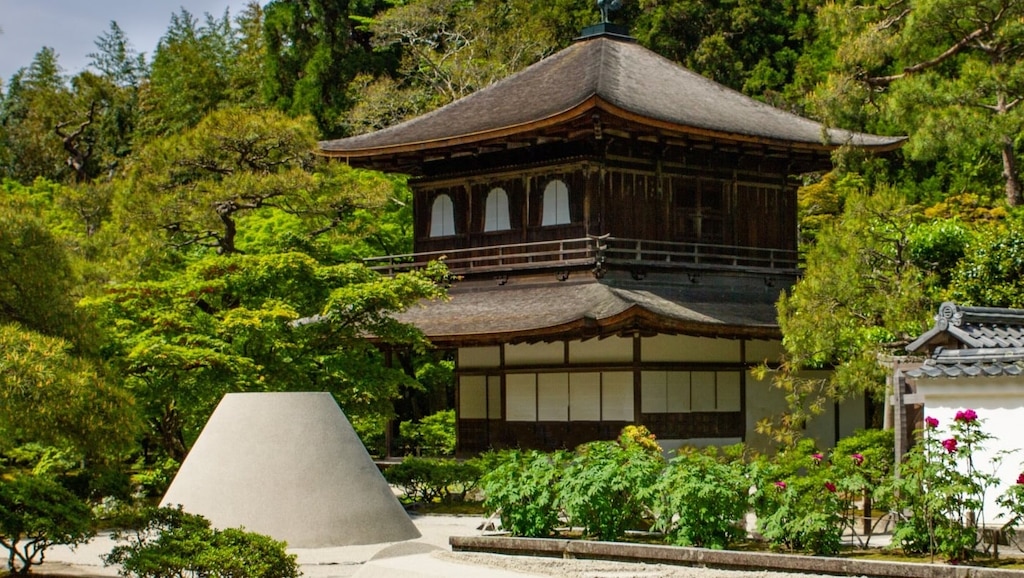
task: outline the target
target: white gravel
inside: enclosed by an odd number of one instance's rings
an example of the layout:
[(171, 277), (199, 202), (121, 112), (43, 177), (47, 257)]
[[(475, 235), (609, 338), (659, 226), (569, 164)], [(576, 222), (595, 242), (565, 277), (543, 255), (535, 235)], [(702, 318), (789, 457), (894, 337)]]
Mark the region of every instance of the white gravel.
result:
[(555, 576), (565, 578), (808, 578), (809, 574), (766, 571), (742, 571), (656, 564), (630, 563), (603, 561), (512, 556), (492, 554), (442, 551), (433, 552), (433, 556), (448, 562), (476, 565), (523, 573), (528, 575)]

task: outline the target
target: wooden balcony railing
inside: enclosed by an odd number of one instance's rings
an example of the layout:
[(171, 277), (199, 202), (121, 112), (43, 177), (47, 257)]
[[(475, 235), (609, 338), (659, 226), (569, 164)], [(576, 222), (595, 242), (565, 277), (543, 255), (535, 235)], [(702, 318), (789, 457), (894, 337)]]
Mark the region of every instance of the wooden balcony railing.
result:
[(696, 243), (682, 243), (606, 237), (586, 237), (572, 239), (514, 244), (386, 256), (364, 259), (365, 264), (373, 269), (389, 275), (418, 268), (433, 260), (444, 259), (451, 272), (458, 275), (493, 273), (586, 266), (629, 269), (728, 270), (757, 273), (773, 273), (796, 274), (799, 266), (797, 251)]

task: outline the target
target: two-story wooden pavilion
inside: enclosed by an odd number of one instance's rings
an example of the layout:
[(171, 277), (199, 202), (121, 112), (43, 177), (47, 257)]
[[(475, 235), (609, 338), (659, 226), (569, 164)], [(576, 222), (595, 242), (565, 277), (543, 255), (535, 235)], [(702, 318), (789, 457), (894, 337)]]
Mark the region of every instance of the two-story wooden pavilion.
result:
[[(424, 304), (401, 317), (421, 328), (436, 346), (456, 350), (459, 451), (465, 453), (506, 446), (553, 448), (614, 437), (625, 424), (638, 423), (651, 428), (665, 447), (747, 440), (757, 420), (785, 407), (781, 396), (751, 377), (749, 368), (780, 353), (780, 338), (774, 302), (797, 278), (796, 175), (831, 169), (830, 152), (845, 145), (881, 152), (897, 149), (903, 139), (840, 131), (766, 105), (715, 83), (645, 49), (612, 24), (589, 27), (573, 45), (497, 83), (428, 114), (376, 132), (319, 144), (322, 153), (356, 166), (409, 174), (414, 194), (415, 254), (390, 257), (371, 263), (386, 270), (410, 267), (441, 256), (461, 279), (451, 288), (449, 301)], [(823, 444), (864, 424), (864, 402), (834, 408), (810, 427)]]

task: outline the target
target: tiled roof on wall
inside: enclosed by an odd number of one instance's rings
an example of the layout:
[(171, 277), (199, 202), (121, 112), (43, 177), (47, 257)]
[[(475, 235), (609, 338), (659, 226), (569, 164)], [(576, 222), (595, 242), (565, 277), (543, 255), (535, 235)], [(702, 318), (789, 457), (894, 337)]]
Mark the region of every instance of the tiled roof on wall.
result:
[(1024, 310), (1019, 309), (980, 307), (963, 307), (947, 301), (941, 305), (935, 319), (935, 325), (907, 347), (910, 352), (924, 351), (930, 346), (935, 347), (922, 367), (905, 372), (910, 377), (939, 378), (1001, 376), (1016, 376), (1024, 372)]

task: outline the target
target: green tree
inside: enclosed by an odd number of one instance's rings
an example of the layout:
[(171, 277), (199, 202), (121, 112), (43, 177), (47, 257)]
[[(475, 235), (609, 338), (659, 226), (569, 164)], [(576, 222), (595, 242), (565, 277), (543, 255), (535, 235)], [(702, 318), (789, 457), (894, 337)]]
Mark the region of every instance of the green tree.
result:
[(7, 567), (11, 574), (20, 576), (29, 574), (31, 567), (43, 562), (46, 549), (54, 545), (66, 545), (73, 546), (87, 542), (92, 537), (90, 508), (59, 483), (47, 477), (21, 474), (0, 481), (0, 545), (7, 550)]
[(220, 19), (207, 14), (203, 24), (184, 8), (173, 14), (168, 28), (158, 45), (152, 60), (149, 77), (140, 94), (140, 104), (143, 113), (140, 130), (148, 136), (173, 134), (194, 126), (228, 97), (233, 31), (227, 12)]
[(394, 66), (394, 56), (386, 52), (376, 52), (371, 45), (369, 33), (360, 28), (359, 19), (372, 17), (383, 5), (381, 1), (369, 0), (273, 0), (265, 6), (265, 40), (267, 53), (265, 97), (276, 108), (294, 115), (310, 115), (314, 117), (320, 134), (329, 139), (345, 135), (344, 114), (354, 104), (349, 85), (359, 74), (366, 73), (374, 76)]
[(980, 227), (969, 243), (964, 256), (952, 270), (950, 285), (950, 297), (959, 303), (976, 306), (1024, 308), (1024, 298), (1021, 294), (1024, 284), (1024, 225), (1019, 216), (1004, 222), (997, 222)]
[(55, 131), (58, 124), (67, 120), (66, 116), (72, 108), (73, 95), (67, 84), (67, 80), (58, 62), (57, 55), (52, 48), (43, 48), (35, 56), (29, 67), (18, 71), (10, 81), (0, 107), (0, 124), (3, 128), (0, 159), (4, 164), (0, 168), (0, 175), (27, 183), (40, 176), (60, 181), (67, 175), (66, 159), (61, 140)]
[(912, 159), (932, 162), (940, 167), (951, 164), (951, 178), (983, 169), (970, 185), (984, 189), (1001, 182), (1005, 200), (1010, 206), (1022, 203), (1022, 193), (1018, 165), (1017, 139), (1024, 125), (1019, 105), (1024, 94), (1024, 29), (1021, 25), (1024, 4), (1002, 0), (910, 0), (898, 2), (846, 0), (827, 5), (821, 12), (820, 22), (836, 40), (835, 70), (816, 96), (819, 108), (834, 124), (897, 131), (911, 135), (904, 152)]
[(816, 38), (814, 14), (821, 2), (817, 0), (774, 0), (767, 2), (755, 0), (712, 1), (676, 0), (642, 0), (635, 28), (639, 41), (661, 55), (676, 61), (716, 81), (753, 96), (766, 97), (780, 93), (797, 77), (802, 55)]
[(551, 31), (533, 16), (534, 6), (524, 0), (492, 0), (468, 4), (457, 0), (433, 1), (419, 0), (396, 5), (367, 21), (376, 47), (402, 53), (401, 62), (394, 74), (375, 77), (366, 74), (355, 79), (360, 88), (360, 101), (349, 116), (355, 132), (365, 132), (382, 128), (441, 106), (476, 91), (521, 69), (553, 51), (557, 42)]
[(163, 230), (169, 244), (179, 249), (211, 248), (222, 254), (239, 253), (238, 234), (243, 217), (264, 209), (293, 216), (302, 224), (302, 235), (309, 239), (341, 230), (356, 209), (376, 207), (385, 202), (393, 187), (392, 181), (336, 163), (321, 163), (317, 174), (310, 172), (316, 163), (312, 153), (315, 141), (312, 125), (304, 119), (291, 119), (275, 111), (258, 112), (235, 108), (213, 112), (196, 127), (181, 134), (153, 141), (139, 153), (130, 177), (131, 185), (119, 199), (117, 211), (122, 222), (146, 235)]
[(101, 457), (128, 449), (134, 441), (136, 422), (132, 401), (124, 391), (110, 384), (110, 378), (93, 361), (74, 354), (70, 343), (59, 338), (44, 336), (15, 324), (0, 324), (0, 441), (0, 450), (6, 450), (28, 442), (35, 442), (73, 450), (81, 457)]
[(118, 367), (150, 428), (151, 445), (180, 461), (223, 394), (236, 391), (331, 391), (354, 422), (365, 416), (393, 416), (391, 403), (403, 387), (416, 387), (416, 383), (399, 369), (386, 368), (382, 354), (364, 337), (370, 335), (390, 344), (422, 345), (422, 336), (410, 327), (399, 324), (389, 316), (422, 299), (440, 297), (441, 290), (435, 282), (444, 271), (437, 269), (384, 278), (360, 265), (321, 266), (308, 256), (295, 254), (212, 256), (163, 281), (137, 282), (114, 287), (104, 296), (86, 302), (110, 330), (109, 358)]
[[(842, 215), (823, 226), (817, 235), (817, 242), (807, 251), (805, 273), (795, 286), (778, 301), (779, 321), (786, 353), (782, 367), (774, 373), (775, 385), (784, 391), (788, 405), (787, 413), (777, 421), (766, 420), (758, 424), (758, 431), (772, 435), (780, 441), (793, 442), (807, 420), (823, 411), (825, 403), (857, 394), (877, 395), (882, 393), (883, 373), (877, 362), (878, 354), (921, 333), (932, 309), (927, 272), (914, 265), (910, 252), (910, 226), (917, 213), (914, 207), (907, 205), (897, 190), (884, 186), (870, 194), (863, 190), (850, 193), (845, 199)], [(826, 379), (809, 379), (798, 376), (803, 369), (835, 366), (835, 371)]]

